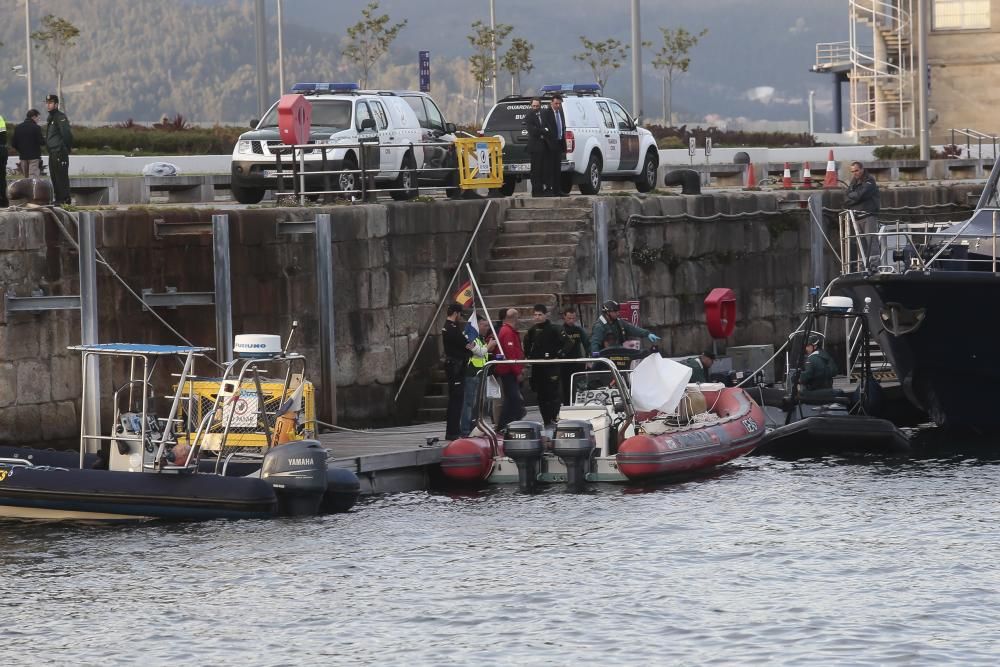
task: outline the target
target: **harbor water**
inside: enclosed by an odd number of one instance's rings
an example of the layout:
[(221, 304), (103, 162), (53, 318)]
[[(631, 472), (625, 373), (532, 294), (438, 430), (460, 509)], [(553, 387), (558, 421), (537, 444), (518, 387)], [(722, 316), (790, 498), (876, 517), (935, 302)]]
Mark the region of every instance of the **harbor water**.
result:
[(604, 485), (578, 496), (553, 488), (529, 497), (507, 487), (468, 493), (418, 492), (368, 498), (348, 514), (305, 519), (118, 526), (0, 525), (5, 664), (471, 665), (802, 664), (894, 665), (995, 664), (1000, 653), (1000, 535), (996, 528), (1000, 459), (966, 451), (898, 460), (826, 458), (791, 462), (765, 457), (746, 458), (698, 479), (644, 488)]

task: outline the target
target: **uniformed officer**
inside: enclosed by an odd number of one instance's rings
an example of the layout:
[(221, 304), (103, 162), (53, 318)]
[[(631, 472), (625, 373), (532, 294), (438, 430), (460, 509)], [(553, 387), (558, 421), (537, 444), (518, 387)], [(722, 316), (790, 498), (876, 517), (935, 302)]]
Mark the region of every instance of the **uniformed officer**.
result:
[(647, 330), (619, 319), (620, 304), (612, 299), (602, 304), (602, 314), (595, 323), (590, 338), (592, 354), (600, 351), (607, 335), (613, 335), (617, 346), (622, 346), (628, 337), (637, 338), (646, 337), (652, 343), (658, 343), (662, 338)]
[(806, 360), (804, 368), (799, 378), (800, 387), (803, 393), (813, 391), (833, 388), (833, 379), (836, 373), (836, 364), (832, 357), (825, 350), (820, 347), (821, 342), (819, 336), (813, 335), (809, 339), (805, 347)]
[(446, 424), (446, 440), (454, 440), (461, 437), (460, 424), (464, 395), (465, 370), (471, 355), (471, 346), (464, 333), (464, 326), (462, 322), (463, 308), (460, 303), (453, 303), (448, 306), (446, 319), (442, 332), (442, 337), (445, 361), (445, 369), (448, 391), (448, 398)]
[(51, 94), (46, 97), (46, 102), (48, 113), (46, 128), (46, 144), (50, 158), (49, 166), (56, 204), (71, 204), (70, 188), (68, 172), (68, 161), (69, 155), (72, 150), (73, 140), (69, 119), (58, 107), (59, 99), (57, 95)]
[(708, 382), (709, 376), (709, 371), (716, 357), (713, 351), (706, 351), (697, 356), (685, 359), (682, 363), (692, 368), (692, 375), (690, 381), (692, 383), (703, 383)]
[[(536, 304), (533, 310), (534, 325), (528, 330), (524, 340), (524, 348), (528, 359), (557, 359), (563, 345), (558, 329), (548, 320), (547, 307), (543, 304)], [(547, 365), (532, 365), (530, 383), (537, 395), (539, 408), (545, 427), (555, 426), (561, 406), (559, 390), (559, 368), (556, 364)]]

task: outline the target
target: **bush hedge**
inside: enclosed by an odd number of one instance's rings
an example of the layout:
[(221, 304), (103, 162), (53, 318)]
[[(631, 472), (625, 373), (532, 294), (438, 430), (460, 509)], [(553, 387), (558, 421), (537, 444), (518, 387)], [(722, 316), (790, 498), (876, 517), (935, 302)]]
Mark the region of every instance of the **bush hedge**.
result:
[(86, 154), (102, 154), (195, 155), (209, 154), (216, 155), (230, 154), (239, 136), (247, 128), (224, 126), (217, 126), (210, 128), (160, 129), (136, 125), (125, 127), (86, 127), (78, 126), (73, 128), (75, 152)]

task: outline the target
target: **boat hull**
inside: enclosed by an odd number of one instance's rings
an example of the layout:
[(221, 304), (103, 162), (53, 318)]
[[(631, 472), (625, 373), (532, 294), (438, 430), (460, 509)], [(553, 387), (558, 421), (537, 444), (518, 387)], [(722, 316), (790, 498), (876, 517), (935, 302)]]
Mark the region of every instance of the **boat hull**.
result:
[(638, 434), (622, 443), (616, 456), (618, 468), (628, 479), (636, 481), (708, 469), (750, 453), (757, 445), (765, 433), (765, 417), (762, 409), (741, 389), (727, 388), (716, 394), (706, 394), (706, 400), (710, 405), (714, 403), (714, 412), (719, 418), (718, 422), (655, 435)]
[(1000, 276), (989, 272), (969, 271), (914, 272), (901, 274), (847, 275), (837, 280), (837, 289), (848, 294), (858, 303), (871, 299), (868, 317), (871, 330), (896, 373), (907, 399), (940, 426), (981, 430), (996, 428), (1000, 421), (1000, 350), (993, 338), (998, 317), (993, 306), (1000, 296)]
[(268, 483), (258, 478), (226, 477), (207, 475), (178, 475), (0, 465), (0, 518), (51, 520), (92, 520), (135, 521), (153, 519), (190, 520), (265, 518), (273, 516), (276, 508), (275, 492)]
[(765, 434), (754, 453), (787, 458), (824, 455), (830, 453), (867, 453), (900, 454), (911, 450), (909, 439), (893, 424), (887, 420), (859, 415), (819, 415), (805, 418), (777, 428)]

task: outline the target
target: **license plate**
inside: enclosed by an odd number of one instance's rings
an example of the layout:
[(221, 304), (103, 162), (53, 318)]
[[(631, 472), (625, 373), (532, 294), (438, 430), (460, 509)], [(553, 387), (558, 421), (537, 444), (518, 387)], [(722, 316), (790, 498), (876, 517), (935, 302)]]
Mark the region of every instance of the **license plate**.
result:
[(263, 175), (266, 179), (267, 178), (275, 177), (278, 172), (276, 171), (278, 170), (265, 170), (263, 171)]
[(517, 172), (530, 172), (530, 164), (520, 164), (516, 163), (514, 164), (508, 164), (505, 169), (506, 171)]

